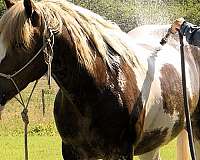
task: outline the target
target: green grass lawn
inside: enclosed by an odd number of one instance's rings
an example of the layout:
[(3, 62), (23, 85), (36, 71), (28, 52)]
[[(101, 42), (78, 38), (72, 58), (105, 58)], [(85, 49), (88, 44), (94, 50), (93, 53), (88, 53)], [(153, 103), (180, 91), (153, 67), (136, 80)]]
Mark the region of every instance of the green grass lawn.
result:
[[(29, 156), (29, 160), (60, 160), (62, 159), (61, 154), (61, 141), (59, 137), (57, 136), (33, 136), (29, 136), (28, 138)], [(0, 139), (0, 160), (23, 160), (24, 158), (24, 141), (23, 137), (12, 137), (8, 136), (4, 137), (1, 136)]]
[[(57, 136), (29, 136), (28, 140), (29, 142), (29, 160), (60, 160), (62, 159), (61, 152), (61, 141), (59, 137)], [(24, 158), (24, 141), (23, 137), (1, 136), (0, 137), (0, 160), (23, 160)], [(167, 146), (163, 147), (161, 151), (161, 155), (163, 160), (175, 160), (176, 158), (176, 148), (175, 141), (170, 142)], [(138, 160), (137, 156), (134, 160)]]

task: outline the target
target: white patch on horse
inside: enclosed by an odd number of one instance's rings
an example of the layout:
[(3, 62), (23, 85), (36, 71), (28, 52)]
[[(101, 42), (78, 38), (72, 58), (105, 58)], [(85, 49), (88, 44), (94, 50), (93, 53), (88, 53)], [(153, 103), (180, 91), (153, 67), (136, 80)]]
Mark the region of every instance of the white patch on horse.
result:
[[(160, 80), (161, 76), (162, 76), (160, 72), (161, 68), (165, 65), (172, 65), (176, 70), (181, 78), (181, 63), (180, 50), (179, 43), (175, 39), (171, 39), (165, 46), (160, 46), (160, 41), (161, 39), (167, 32), (168, 27), (164, 26), (164, 28), (157, 27), (158, 31), (157, 33), (155, 26), (144, 26), (134, 29), (129, 35), (134, 39), (131, 41), (133, 50), (140, 64), (133, 69), (136, 76), (137, 85), (139, 89), (142, 93), (142, 100), (145, 111), (144, 132), (150, 132), (159, 129), (163, 129), (161, 130), (167, 129), (168, 132), (165, 138), (167, 140), (171, 139), (172, 130), (175, 124), (179, 119), (179, 114), (175, 109), (172, 115), (166, 112), (163, 107), (163, 101), (161, 91)], [(186, 61), (186, 71), (188, 91), (191, 93), (192, 90), (191, 85), (191, 79), (189, 78), (191, 75), (188, 64)], [(166, 27), (166, 33), (163, 32)], [(193, 80), (192, 85), (193, 83), (196, 80)]]
[(178, 121), (179, 119), (178, 114), (175, 110), (173, 114), (174, 115), (167, 114), (163, 107), (163, 100), (161, 94), (160, 82), (159, 82), (157, 78), (152, 83), (150, 92), (147, 100), (146, 101), (145, 107), (146, 111), (146, 115), (144, 123), (144, 131), (146, 132), (150, 132), (157, 129), (162, 129), (161, 131), (167, 128), (168, 130), (167, 135), (165, 138), (165, 140), (170, 140), (171, 136), (172, 130), (177, 120)]
[[(190, 67), (188, 63), (185, 63), (185, 67), (186, 77), (186, 82), (187, 90), (189, 90), (189, 93), (192, 93), (192, 88), (191, 81), (190, 77), (191, 79), (190, 73), (194, 71), (192, 71), (191, 72)], [(198, 84), (197, 83), (197, 85), (198, 85)], [(198, 86), (198, 88), (199, 88), (199, 87)]]
[(5, 57), (6, 55), (7, 48), (3, 41), (3, 37), (1, 33), (0, 38), (0, 64)]
[[(140, 67), (139, 68), (135, 68), (134, 71), (136, 75), (137, 84), (139, 88), (142, 93), (142, 101), (146, 112), (145, 115), (144, 128), (143, 128), (145, 132), (150, 132), (157, 129), (168, 129), (168, 134), (167, 132), (166, 140), (170, 139), (172, 130), (174, 126), (176, 121), (179, 120), (178, 113), (177, 114), (175, 110), (173, 114), (174, 115), (167, 114), (163, 107), (163, 101), (161, 93), (160, 78), (161, 74), (160, 73), (160, 69), (166, 64), (171, 64), (177, 68), (181, 76), (180, 56), (179, 52), (174, 48), (170, 46), (164, 47), (160, 49), (162, 50), (157, 51), (156, 48), (152, 47), (151, 48), (151, 44), (137, 44), (139, 45), (135, 45), (135, 55), (136, 53), (138, 59), (142, 62)], [(155, 39), (159, 42), (159, 39)]]

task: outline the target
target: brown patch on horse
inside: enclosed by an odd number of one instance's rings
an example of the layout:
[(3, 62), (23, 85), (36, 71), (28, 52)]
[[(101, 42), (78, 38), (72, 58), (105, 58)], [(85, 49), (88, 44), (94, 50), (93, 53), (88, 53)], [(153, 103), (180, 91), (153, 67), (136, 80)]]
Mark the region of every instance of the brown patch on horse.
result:
[(160, 71), (161, 75), (160, 79), (162, 92), (163, 102), (163, 108), (167, 114), (173, 115), (175, 111), (176, 112), (182, 117), (184, 117), (180, 115), (183, 115), (183, 101), (182, 86), (181, 77), (180, 75), (174, 66), (170, 64), (165, 64), (161, 69)]
[[(124, 100), (127, 103), (124, 105), (128, 106), (129, 113), (131, 113), (134, 107), (138, 107), (133, 105), (136, 104), (138, 100), (138, 98), (141, 98), (140, 91), (138, 88), (137, 83), (136, 76), (132, 69), (127, 63), (123, 62), (122, 62), (121, 66), (123, 77), (124, 75), (126, 83), (125, 86), (124, 91), (122, 96)], [(142, 103), (138, 104), (141, 108)]]
[(167, 128), (163, 130), (161, 129), (157, 129), (153, 131), (149, 132), (144, 132), (143, 135), (142, 140), (137, 144), (135, 149), (134, 150), (134, 154), (136, 155), (140, 155), (150, 151), (158, 147), (165, 142), (165, 139), (168, 133), (168, 129)]
[[(127, 123), (121, 131), (120, 136), (120, 142), (123, 147), (121, 149), (123, 150), (127, 150), (123, 148), (124, 147), (126, 148), (128, 143), (136, 143), (136, 140), (138, 140), (143, 130), (144, 121), (145, 115), (145, 111), (143, 107), (140, 90), (138, 88), (137, 83), (136, 76), (133, 70), (121, 57), (116, 54), (114, 59), (117, 61), (113, 61), (112, 66), (113, 71), (107, 66), (105, 64), (101, 58), (97, 56), (95, 62), (96, 62), (96, 66), (94, 71), (95, 75), (94, 81), (95, 80), (97, 86), (101, 88), (103, 87), (110, 88), (111, 91), (114, 97), (116, 97), (117, 102), (112, 102), (117, 104), (120, 110), (124, 110), (128, 109), (128, 110), (130, 117), (129, 121), (127, 121)], [(124, 121), (121, 116), (120, 118), (119, 116), (120, 121)], [(107, 102), (106, 103), (107, 98), (103, 101), (105, 101), (105, 106)], [(110, 121), (108, 120), (107, 124)], [(111, 51), (115, 52), (114, 50)]]
[(133, 138), (132, 139), (133, 143), (137, 143), (137, 139), (138, 141), (143, 131), (144, 122), (145, 114), (145, 110), (143, 107), (142, 98), (140, 90), (138, 88), (137, 83), (136, 76), (131, 67), (126, 63), (122, 63), (121, 67), (123, 72), (121, 73), (126, 79), (125, 89), (124, 90), (122, 94), (122, 99), (124, 103), (124, 106), (127, 106), (130, 116), (130, 126), (131, 133), (130, 133)]
[(169, 64), (165, 64), (161, 69), (160, 71), (161, 75), (160, 79), (161, 85), (162, 94), (163, 100), (163, 108), (168, 115), (169, 113), (172, 117), (174, 114), (178, 115), (179, 119), (174, 125), (172, 131), (171, 138), (173, 138), (177, 136), (179, 132), (183, 129), (184, 125), (184, 113), (183, 100), (183, 96), (182, 85), (181, 76), (173, 65)]
[[(134, 137), (134, 140), (138, 138), (141, 133), (143, 121), (143, 116), (141, 116), (142, 105), (139, 105), (141, 101), (140, 92), (137, 86), (137, 83), (135, 75), (132, 69), (117, 53), (113, 53), (112, 71), (107, 65), (99, 54), (97, 53), (94, 61), (95, 65), (93, 69), (94, 74), (90, 74), (86, 68), (78, 62), (74, 47), (74, 43), (69, 43), (71, 40), (70, 31), (63, 26), (62, 35), (63, 37), (56, 38), (55, 41), (57, 45), (54, 48), (58, 54), (54, 55), (53, 66), (52, 64), (53, 71), (58, 79), (63, 81), (63, 85), (72, 96), (70, 97), (75, 106), (77, 107), (79, 112), (83, 115), (82, 124), (78, 132), (82, 134), (87, 142), (80, 142), (85, 144), (89, 143), (95, 147), (96, 152), (109, 152), (110, 154), (119, 150), (126, 154), (130, 136)], [(133, 127), (133, 135), (129, 135), (129, 115), (134, 107), (136, 111), (134, 115)], [(69, 124), (65, 131), (66, 133), (68, 129), (71, 130)], [(73, 128), (75, 132), (77, 132), (77, 128)], [(89, 47), (93, 47), (92, 43)], [(67, 117), (63, 118), (67, 121)], [(134, 128), (138, 123), (137, 128)], [(65, 45), (63, 48), (63, 41)], [(90, 150), (94, 150), (91, 147)], [(85, 123), (87, 119), (87, 123)], [(73, 123), (73, 121), (69, 123)]]

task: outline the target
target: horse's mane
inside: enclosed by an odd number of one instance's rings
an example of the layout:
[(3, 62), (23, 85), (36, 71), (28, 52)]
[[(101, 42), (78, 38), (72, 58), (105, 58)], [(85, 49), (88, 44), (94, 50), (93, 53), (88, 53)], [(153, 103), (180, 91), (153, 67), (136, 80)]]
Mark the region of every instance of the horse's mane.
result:
[[(128, 40), (125, 38), (129, 37), (114, 23), (110, 21), (105, 20), (100, 16), (90, 11), (74, 5), (71, 3), (64, 0), (49, 0), (45, 1), (35, 2), (34, 4), (39, 12), (43, 15), (48, 26), (55, 30), (59, 33), (61, 33), (61, 27), (64, 25), (68, 31), (71, 37), (75, 47), (77, 56), (78, 56), (80, 63), (87, 67), (92, 73), (92, 68), (94, 68), (94, 62), (97, 55), (101, 57), (108, 66), (112, 66), (113, 59), (113, 55), (117, 55), (127, 62), (132, 67), (135, 60), (134, 54), (128, 45), (126, 44)], [(10, 8), (7, 12), (2, 18), (0, 22), (0, 31), (2, 35), (3, 39), (7, 44), (7, 45), (15, 43), (23, 43), (25, 47), (29, 48), (34, 43), (33, 38), (33, 28), (30, 24), (30, 20), (27, 20), (24, 10), (22, 1), (18, 1), (17, 4)]]
[(32, 39), (33, 28), (29, 23), (27, 20), (27, 17), (25, 16), (23, 4), (22, 2), (17, 2), (11, 9), (7, 10), (5, 14), (1, 17), (0, 24), (0, 29), (1, 39), (7, 47), (11, 45), (20, 44), (18, 43), (23, 43), (25, 48), (31, 47)]

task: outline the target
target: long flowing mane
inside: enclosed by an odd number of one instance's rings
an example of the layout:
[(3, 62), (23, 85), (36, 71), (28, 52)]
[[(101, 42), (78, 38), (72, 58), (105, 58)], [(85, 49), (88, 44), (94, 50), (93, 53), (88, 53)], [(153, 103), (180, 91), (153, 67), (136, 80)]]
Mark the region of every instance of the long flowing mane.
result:
[[(34, 4), (38, 10), (45, 20), (47, 25), (51, 28), (61, 34), (61, 29), (64, 24), (69, 33), (74, 44), (79, 61), (83, 65), (89, 70), (93, 72), (95, 56), (99, 55), (107, 65), (111, 67), (111, 63), (113, 60), (114, 55), (118, 55), (124, 60), (132, 67), (135, 60), (134, 54), (128, 45), (128, 41), (127, 36), (116, 24), (110, 21), (104, 19), (100, 16), (90, 11), (77, 6), (69, 2), (62, 0), (50, 0), (46, 1), (35, 2)], [(23, 42), (26, 48), (31, 48), (31, 46), (34, 42), (32, 37), (33, 29), (30, 24), (31, 22), (27, 20), (23, 7), (23, 3), (19, 1), (2, 17), (0, 24), (0, 32), (2, 33), (2, 37), (7, 44), (7, 45), (20, 42)]]

